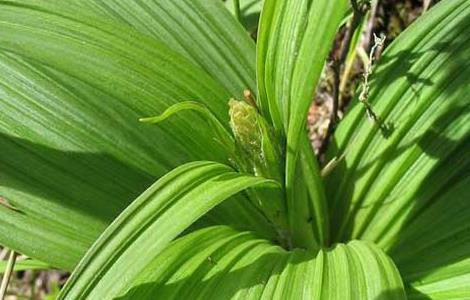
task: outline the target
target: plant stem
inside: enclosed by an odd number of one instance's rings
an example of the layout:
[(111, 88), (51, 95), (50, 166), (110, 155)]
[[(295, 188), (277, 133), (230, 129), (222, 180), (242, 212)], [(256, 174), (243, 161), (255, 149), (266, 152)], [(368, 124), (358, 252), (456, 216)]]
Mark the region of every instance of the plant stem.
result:
[[(343, 73), (341, 77), (340, 86), (339, 104), (338, 110), (342, 110), (345, 105), (343, 97), (351, 75), (353, 68), (355, 62), (360, 50), (364, 49), (368, 51), (369, 50), (369, 46), (373, 38), (372, 33), (373, 28), (376, 17), (378, 6), (378, 0), (373, 0), (371, 3), (371, 7), (369, 11), (364, 13), (363, 17), (359, 25), (361, 28), (360, 32), (357, 28), (353, 36), (353, 43), (355, 43), (355, 49), (350, 49), (350, 50), (346, 59), (344, 68)], [(350, 88), (353, 90), (356, 88), (352, 87)]]
[(368, 23), (365, 30), (364, 34), (362, 47), (365, 51), (369, 51), (371, 42), (373, 41), (373, 35), (374, 21), (376, 17), (378, 8), (378, 0), (372, 2), (372, 5), (370, 11)]
[(329, 118), (329, 122), (326, 135), (325, 140), (320, 150), (320, 153), (324, 153), (328, 144), (328, 140), (330, 137), (336, 125), (338, 112), (340, 94), (341, 74), (341, 70), (347, 56), (351, 43), (354, 33), (361, 22), (365, 10), (357, 4), (356, 0), (350, 0), (353, 8), (353, 16), (349, 26), (347, 27), (344, 39), (340, 47), (339, 54), (335, 55), (333, 66), (333, 86), (332, 105), (331, 112)]
[(232, 0), (233, 2), (234, 13), (236, 18), (240, 23), (242, 22), (241, 13), (240, 4), (240, 0)]
[(16, 260), (16, 252), (12, 250), (11, 250), (6, 268), (3, 276), (2, 281), (0, 288), (0, 300), (4, 300), (9, 282), (11, 277), (12, 273)]

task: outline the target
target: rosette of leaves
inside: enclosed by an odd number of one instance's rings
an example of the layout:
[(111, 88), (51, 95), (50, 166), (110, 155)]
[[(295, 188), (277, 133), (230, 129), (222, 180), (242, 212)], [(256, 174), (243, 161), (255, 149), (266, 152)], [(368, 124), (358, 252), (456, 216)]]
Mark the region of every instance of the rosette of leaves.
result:
[[(462, 299), (470, 297), (470, 152), (470, 83), (470, 2), (463, 0), (443, 0), (415, 22), (388, 47), (372, 73), (368, 99), (375, 113), (394, 130), (384, 135), (379, 125), (369, 121), (361, 104), (353, 105), (336, 131), (327, 156), (344, 157), (329, 176), (323, 179), (305, 133), (307, 110), (335, 36), (350, 6), (346, 0), (264, 1), (256, 45), (219, 0), (72, 0), (0, 0), (0, 145), (0, 243), (30, 257), (74, 273), (60, 295), (61, 299), (328, 299)], [(246, 88), (256, 94), (256, 106), (234, 101), (230, 120), (228, 99), (242, 100)], [(165, 114), (172, 117), (156, 125), (138, 122), (139, 118)]]

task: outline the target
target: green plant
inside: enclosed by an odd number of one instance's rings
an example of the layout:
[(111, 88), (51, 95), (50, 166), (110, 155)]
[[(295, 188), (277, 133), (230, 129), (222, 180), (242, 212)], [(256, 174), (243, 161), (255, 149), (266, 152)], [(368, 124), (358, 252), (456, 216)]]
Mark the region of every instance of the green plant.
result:
[[(470, 297), (470, 188), (469, 122), (470, 2), (465, 0), (444, 0), (430, 10), (389, 46), (368, 80), (367, 104), (387, 127), (369, 121), (363, 105), (358, 100), (336, 130), (327, 153), (328, 158), (341, 157), (330, 174), (323, 179), (305, 132), (306, 113), (336, 32), (348, 14), (347, 0), (264, 1), (256, 46), (219, 0), (101, 0), (0, 0), (0, 196), (0, 242), (10, 248), (61, 269), (75, 270), (59, 299), (228, 299), (400, 299), (407, 298), (462, 299)], [(256, 107), (249, 94), (245, 90), (256, 92)]]
[(234, 15), (238, 20), (239, 18), (241, 22), (247, 30), (247, 31), (251, 33), (255, 33), (257, 28), (261, 9), (262, 7), (262, 0), (223, 0), (226, 6)]

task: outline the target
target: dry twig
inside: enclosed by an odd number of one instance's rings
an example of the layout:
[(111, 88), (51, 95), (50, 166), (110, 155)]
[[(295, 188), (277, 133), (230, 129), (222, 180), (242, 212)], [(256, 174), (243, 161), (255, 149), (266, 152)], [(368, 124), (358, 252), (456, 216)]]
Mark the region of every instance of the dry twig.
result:
[(14, 267), (16, 260), (16, 256), (17, 256), (15, 251), (11, 250), (10, 253), (8, 261), (2, 280), (0, 287), (0, 300), (4, 300), (7, 290), (8, 286)]
[(351, 4), (353, 8), (353, 15), (348, 27), (347, 28), (339, 50), (334, 57), (333, 66), (333, 84), (332, 107), (329, 118), (329, 122), (325, 139), (322, 145), (320, 152), (323, 153), (328, 145), (328, 141), (336, 126), (339, 106), (341, 78), (341, 71), (349, 51), (354, 33), (361, 22), (361, 19), (369, 7), (365, 4), (358, 4), (356, 0), (351, 0)]
[(374, 33), (374, 44), (369, 54), (369, 58), (367, 63), (365, 66), (365, 70), (363, 76), (364, 80), (362, 84), (362, 90), (359, 96), (359, 101), (364, 105), (367, 114), (369, 118), (375, 123), (379, 123), (379, 118), (372, 109), (372, 105), (368, 101), (370, 87), (369, 82), (369, 77), (372, 73), (372, 67), (377, 49), (382, 48), (384, 44), (385, 40), (385, 36), (377, 37)]

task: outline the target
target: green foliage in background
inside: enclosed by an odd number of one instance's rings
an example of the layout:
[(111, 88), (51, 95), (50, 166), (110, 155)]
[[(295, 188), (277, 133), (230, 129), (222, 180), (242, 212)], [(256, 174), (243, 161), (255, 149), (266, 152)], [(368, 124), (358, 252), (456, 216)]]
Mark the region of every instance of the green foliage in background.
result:
[[(239, 1), (238, 5), (240, 14), (240, 20), (248, 32), (252, 33), (256, 31), (258, 25), (260, 13), (261, 12), (263, 0), (238, 0)], [(227, 8), (236, 16), (237, 4), (237, 0), (229, 0), (224, 1)]]

